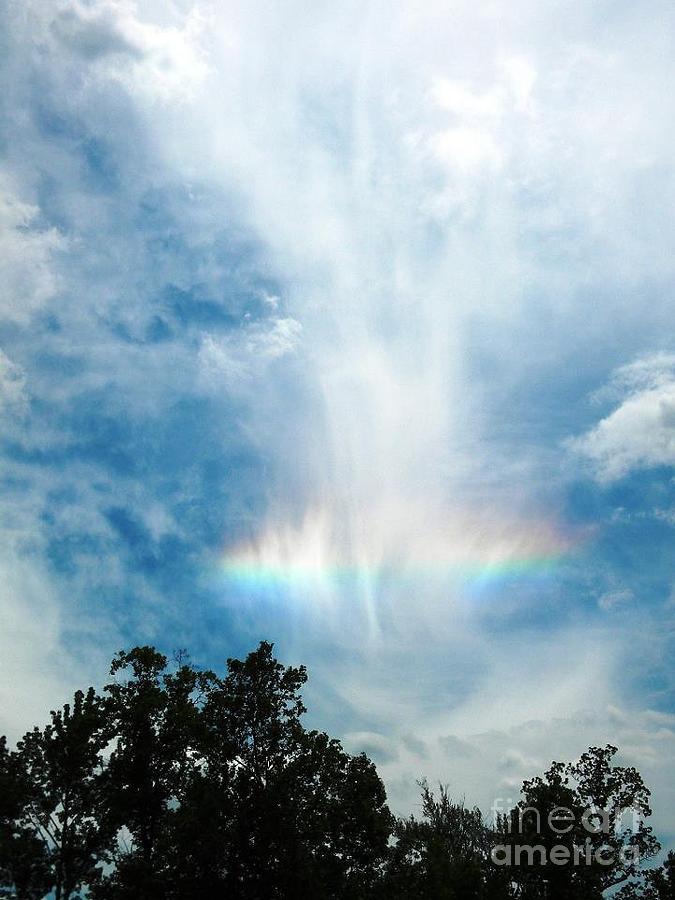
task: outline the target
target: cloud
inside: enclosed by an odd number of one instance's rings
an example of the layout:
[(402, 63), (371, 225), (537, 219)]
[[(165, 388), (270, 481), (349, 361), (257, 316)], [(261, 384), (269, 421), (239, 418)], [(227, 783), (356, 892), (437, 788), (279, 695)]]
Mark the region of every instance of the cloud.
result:
[(199, 355), (202, 383), (208, 388), (214, 390), (236, 390), (255, 377), (264, 377), (268, 366), (274, 361), (294, 352), (297, 348), (301, 339), (302, 327), (294, 318), (275, 318), (270, 322), (245, 324), (241, 330), (220, 338), (207, 334), (201, 344)]
[(410, 733), (409, 735), (403, 735), (402, 739), (404, 747), (409, 751), (417, 756), (421, 759), (426, 759), (429, 753), (428, 748), (425, 742), (420, 740)]
[(12, 416), (21, 416), (27, 411), (28, 405), (25, 376), (23, 370), (13, 362), (0, 350), (0, 416), (7, 419)]
[(599, 598), (598, 603), (599, 608), (607, 612), (624, 606), (631, 603), (634, 599), (634, 594), (631, 589), (625, 588), (608, 592), (604, 594)]
[(35, 312), (43, 308), (56, 293), (58, 286), (58, 277), (53, 259), (54, 254), (65, 249), (65, 240), (55, 227), (41, 226), (39, 221), (40, 211), (38, 207), (22, 201), (17, 195), (8, 178), (0, 173), (0, 281), (3, 287), (0, 302), (0, 319), (26, 324)]
[(383, 735), (373, 732), (351, 732), (344, 735), (344, 745), (353, 753), (359, 753), (364, 752), (374, 760), (378, 765), (384, 762), (390, 762), (396, 759), (398, 754), (395, 746), (391, 740)]
[(44, 720), (49, 710), (69, 700), (74, 690), (86, 686), (93, 673), (104, 671), (105, 660), (93, 639), (77, 653), (71, 653), (64, 649), (64, 631), (66, 627), (58, 595), (51, 586), (51, 580), (35, 550), (35, 536), (23, 531), (15, 520), (13, 528), (3, 527), (3, 550), (0, 559), (0, 576), (2, 580), (2, 613), (3, 625), (0, 631), (0, 656), (2, 660), (2, 677), (0, 681), (0, 733), (9, 735), (10, 740), (19, 738), (26, 729)]
[[(591, 2), (568, 10), (553, 2), (473, 3), (382, 6), (234, 3), (218, 6), (114, 2), (36, 2), (8, 15), (1, 122), (14, 139), (2, 150), (6, 184), (0, 387), (4, 415), (2, 536), (20, 526), (23, 543), (7, 553), (8, 615), (25, 631), (20, 599), (28, 558), (46, 586), (44, 647), (74, 664), (87, 650), (152, 639), (166, 648), (186, 644), (208, 664), (249, 649), (260, 636), (276, 640), (280, 656), (312, 666), (311, 707), (324, 727), (380, 754), (395, 802), (406, 808), (422, 769), (483, 801), (556, 756), (617, 735), (660, 772), (671, 746), (639, 710), (668, 702), (665, 687), (646, 688), (638, 665), (667, 670), (668, 647), (655, 613), (658, 552), (640, 584), (613, 571), (654, 536), (613, 548), (598, 523), (612, 518), (592, 494), (581, 529), (567, 520), (579, 474), (564, 465), (563, 436), (582, 433), (578, 448), (600, 479), (652, 464), (656, 446), (667, 457), (673, 368), (667, 337), (672, 311), (673, 98), (662, 91), (670, 63), (668, 7), (662, 21), (625, 6), (606, 21)], [(601, 614), (617, 583), (640, 604), (644, 642), (623, 616)], [(598, 402), (617, 407), (594, 429), (582, 402), (599, 374), (621, 367)], [(644, 526), (629, 498), (621, 498), (633, 527)], [(648, 508), (670, 511), (673, 498), (657, 496)], [(17, 704), (10, 709), (15, 729), (24, 714)], [(34, 664), (25, 641), (16, 653)], [(250, 580), (232, 578), (237, 562)]]
[(162, 102), (188, 100), (208, 71), (207, 61), (201, 49), (200, 36), (207, 23), (197, 4), (185, 16), (175, 15), (176, 22), (157, 24), (140, 16), (136, 4), (125, 0), (102, 0), (92, 5), (73, 1), (60, 4), (47, 26), (57, 44), (90, 66), (90, 74), (103, 78), (110, 78), (143, 91), (150, 100)]
[(55, 37), (68, 48), (88, 61), (116, 53), (137, 57), (142, 56), (141, 49), (125, 35), (119, 19), (120, 5), (110, 3), (89, 7), (79, 3), (69, 3), (58, 10), (51, 23), (51, 30)]
[(501, 157), (498, 147), (490, 136), (478, 130), (463, 127), (450, 129), (435, 135), (430, 141), (432, 151), (441, 162), (462, 169), (485, 166), (489, 168), (499, 169), (501, 162)]
[(613, 372), (607, 384), (598, 389), (590, 396), (593, 403), (614, 402), (622, 401), (626, 395), (645, 391), (658, 389), (672, 383), (675, 372), (675, 355), (661, 352), (637, 359), (630, 363), (621, 366)]
[(585, 434), (569, 442), (569, 447), (589, 460), (598, 479), (606, 483), (624, 477), (634, 470), (675, 465), (675, 358), (664, 354), (640, 360), (620, 368), (613, 377), (608, 388), (598, 396), (617, 393), (622, 397), (619, 406)]
[(450, 193), (460, 197), (467, 179), (483, 172), (495, 174), (506, 164), (510, 141), (504, 132), (511, 117), (529, 113), (532, 91), (537, 75), (532, 65), (527, 59), (515, 57), (503, 61), (498, 79), (493, 86), (484, 91), (476, 90), (461, 81), (439, 77), (432, 82), (430, 93), (436, 104), (454, 120), (451, 127), (443, 128), (429, 137), (428, 144), (432, 154), (446, 169), (455, 170), (460, 177), (452, 180), (446, 190), (448, 201)]
[[(448, 785), (451, 796), (479, 806), (487, 817), (507, 809), (518, 800), (523, 781), (542, 773), (554, 761), (574, 760), (590, 746), (597, 746), (609, 742), (619, 746), (618, 765), (636, 765), (652, 793), (654, 814), (653, 825), (658, 835), (668, 842), (672, 834), (672, 803), (675, 798), (670, 771), (670, 762), (675, 751), (675, 719), (648, 709), (631, 709), (599, 704), (594, 709), (568, 716), (531, 721), (506, 729), (494, 728), (467, 733), (457, 750), (441, 748), (420, 762), (406, 753), (404, 742), (399, 742), (400, 752), (381, 762), (380, 767), (390, 788), (390, 800), (395, 809), (406, 813), (417, 806), (418, 794), (414, 778), (421, 770), (431, 783), (443, 783)], [(467, 753), (463, 744), (469, 744), (471, 752)]]
[(459, 756), (473, 756), (476, 752), (476, 748), (466, 741), (459, 738), (453, 735), (443, 735), (438, 738), (438, 742), (443, 751), (449, 756), (455, 758)]

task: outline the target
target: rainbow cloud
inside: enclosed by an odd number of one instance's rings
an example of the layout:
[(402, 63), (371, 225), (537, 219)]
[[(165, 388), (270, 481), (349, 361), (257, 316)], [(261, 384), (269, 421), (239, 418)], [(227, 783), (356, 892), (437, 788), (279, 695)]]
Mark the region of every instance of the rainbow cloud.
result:
[[(583, 538), (565, 535), (551, 522), (516, 522), (494, 513), (478, 515), (464, 512), (430, 522), (406, 509), (406, 515), (375, 515), (362, 522), (335, 515), (335, 509), (320, 508), (309, 511), (297, 524), (282, 519), (268, 526), (258, 538), (226, 550), (218, 564), (219, 575), (231, 586), (255, 593), (263, 591), (303, 593), (319, 589), (329, 592), (372, 590), (374, 585), (437, 583), (441, 584), (488, 585), (519, 578), (545, 577), (554, 574), (561, 562), (576, 550)], [(423, 523), (424, 527), (414, 527), (415, 522)]]

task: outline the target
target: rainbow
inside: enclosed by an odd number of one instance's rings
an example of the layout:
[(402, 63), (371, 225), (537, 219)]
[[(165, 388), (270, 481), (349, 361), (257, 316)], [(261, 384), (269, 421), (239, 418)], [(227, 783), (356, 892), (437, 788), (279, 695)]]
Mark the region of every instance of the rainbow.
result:
[(216, 565), (219, 575), (228, 585), (255, 592), (260, 590), (311, 589), (319, 585), (342, 589), (356, 588), (365, 582), (382, 584), (461, 583), (468, 585), (486, 586), (523, 579), (545, 579), (554, 576), (573, 549), (569, 542), (561, 541), (554, 547), (547, 547), (545, 552), (516, 555), (515, 553), (491, 554), (472, 558), (453, 554), (454, 558), (443, 560), (422, 560), (408, 559), (401, 563), (357, 561), (339, 562), (332, 559), (321, 558), (307, 561), (301, 551), (280, 555), (267, 552), (264, 543), (231, 549), (224, 553)]
[(452, 585), (480, 590), (525, 579), (537, 581), (554, 577), (562, 565), (587, 538), (587, 534), (566, 534), (552, 521), (523, 521), (491, 511), (479, 513), (465, 509), (433, 515), (402, 508), (371, 510), (372, 515), (356, 522), (327, 506), (310, 509), (300, 521), (292, 522), (281, 516), (256, 538), (225, 550), (216, 561), (217, 582), (240, 593), (307, 594), (320, 590), (342, 594), (423, 585), (442, 587)]

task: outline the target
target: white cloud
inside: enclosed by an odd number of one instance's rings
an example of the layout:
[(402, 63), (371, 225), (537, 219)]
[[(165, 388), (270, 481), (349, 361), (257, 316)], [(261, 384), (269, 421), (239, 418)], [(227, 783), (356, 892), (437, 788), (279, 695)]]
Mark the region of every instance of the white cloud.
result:
[(431, 149), (436, 157), (442, 162), (461, 170), (484, 166), (495, 170), (500, 168), (502, 160), (498, 145), (490, 134), (475, 128), (461, 127), (456, 127), (435, 134), (430, 140)]
[(201, 36), (208, 22), (196, 4), (183, 16), (169, 13), (167, 18), (176, 22), (154, 22), (145, 18), (137, 4), (128, 0), (98, 0), (92, 5), (70, 0), (56, 9), (53, 19), (48, 22), (50, 31), (57, 43), (90, 65), (90, 75), (117, 80), (126, 86), (140, 92), (150, 101), (171, 102), (190, 100), (208, 72), (208, 65), (201, 43)]
[(250, 390), (251, 380), (264, 377), (269, 366), (273, 362), (295, 352), (299, 345), (302, 333), (302, 324), (288, 316), (261, 323), (247, 323), (240, 329), (221, 337), (205, 334), (199, 351), (200, 383), (208, 390), (235, 392), (242, 389)]
[(0, 349), (0, 416), (7, 418), (11, 416), (21, 416), (27, 411), (28, 403), (25, 374), (22, 369), (10, 360), (4, 352)]
[(507, 131), (509, 121), (522, 113), (531, 113), (531, 98), (536, 79), (536, 71), (526, 59), (515, 57), (502, 61), (499, 76), (491, 88), (484, 90), (473, 90), (465, 83), (438, 77), (432, 81), (431, 96), (440, 109), (451, 114), (452, 125), (433, 134), (429, 139), (429, 146), (439, 162), (456, 169), (465, 177), (481, 169), (495, 173), (505, 165), (513, 142)]
[(251, 355), (271, 359), (278, 359), (296, 350), (301, 339), (302, 325), (295, 319), (289, 317), (276, 320), (271, 328), (263, 331), (249, 340), (247, 349)]
[(452, 81), (438, 77), (432, 82), (431, 91), (432, 96), (439, 107), (461, 118), (471, 120), (494, 119), (500, 117), (503, 112), (504, 97), (501, 90), (493, 88), (483, 93), (477, 93), (461, 82)]
[[(615, 700), (611, 668), (621, 664), (622, 653), (643, 652), (632, 645), (632, 635), (615, 636), (614, 651), (604, 645), (600, 631), (593, 636), (581, 631), (563, 634), (551, 642), (539, 635), (538, 646), (532, 640), (529, 654), (522, 644), (497, 648), (485, 677), (478, 680), (459, 704), (452, 677), (443, 682), (442, 671), (437, 671), (436, 694), (419, 692), (427, 682), (428, 671), (420, 654), (411, 664), (418, 692), (408, 690), (408, 671), (404, 666), (394, 681), (397, 690), (388, 696), (378, 682), (387, 669), (383, 661), (370, 667), (366, 685), (355, 672), (340, 671), (343, 702), (356, 706), (359, 721), (380, 722), (378, 732), (362, 736), (363, 746), (388, 748), (378, 767), (386, 783), (393, 808), (404, 813), (415, 807), (418, 791), (415, 780), (424, 775), (432, 783), (448, 783), (451, 795), (479, 805), (487, 815), (497, 797), (506, 805), (517, 800), (523, 780), (543, 772), (553, 760), (574, 760), (588, 747), (611, 743), (619, 746), (619, 764), (636, 766), (653, 792), (656, 833), (672, 833), (672, 806), (675, 794), (671, 771), (675, 748), (675, 715)], [(411, 746), (407, 736), (412, 729), (417, 745)], [(560, 676), (571, 668), (575, 670), (573, 678)], [(350, 746), (355, 750), (362, 749), (356, 740)], [(584, 663), (578, 663), (577, 650), (583, 655)], [(426, 752), (420, 757), (419, 746)]]
[(20, 545), (31, 541), (30, 536), (16, 533), (6, 527), (3, 531), (3, 550), (0, 559), (0, 579), (2, 586), (0, 605), (2, 624), (0, 631), (0, 734), (7, 734), (12, 740), (20, 737), (23, 731), (47, 719), (49, 710), (69, 700), (74, 690), (85, 686), (91, 674), (93, 661), (103, 663), (94, 643), (73, 653), (65, 646), (59, 597), (52, 587), (37, 555), (22, 552)]
[(630, 363), (619, 367), (613, 372), (607, 384), (598, 389), (591, 395), (591, 399), (594, 403), (615, 402), (623, 401), (628, 395), (650, 390), (659, 389), (672, 383), (675, 379), (675, 356), (667, 353), (657, 353), (649, 356), (639, 358)]
[(390, 762), (398, 757), (397, 743), (379, 733), (366, 731), (364, 732), (349, 732), (344, 735), (343, 743), (348, 750), (355, 753), (366, 752), (378, 765), (384, 762)]
[(675, 361), (672, 356), (658, 355), (637, 361), (618, 370), (611, 381), (609, 387), (598, 395), (623, 395), (619, 406), (585, 434), (569, 442), (570, 448), (588, 459), (600, 481), (613, 481), (635, 470), (675, 465)]
[(604, 611), (610, 611), (624, 606), (631, 603), (634, 599), (634, 594), (631, 589), (625, 588), (608, 592), (602, 595), (598, 600), (598, 606)]
[(96, 60), (111, 54), (120, 54), (138, 58), (143, 55), (142, 48), (125, 31), (120, 20), (120, 13), (126, 5), (127, 15), (131, 13), (132, 8), (127, 4), (111, 3), (99, 3), (92, 6), (77, 2), (63, 3), (56, 11), (50, 27), (55, 38), (74, 53), (88, 60)]
[(54, 296), (58, 287), (58, 279), (53, 262), (54, 252), (65, 249), (66, 242), (55, 228), (39, 226), (39, 208), (18, 198), (8, 178), (0, 176), (0, 283), (2, 287), (0, 294), (0, 319), (24, 324)]

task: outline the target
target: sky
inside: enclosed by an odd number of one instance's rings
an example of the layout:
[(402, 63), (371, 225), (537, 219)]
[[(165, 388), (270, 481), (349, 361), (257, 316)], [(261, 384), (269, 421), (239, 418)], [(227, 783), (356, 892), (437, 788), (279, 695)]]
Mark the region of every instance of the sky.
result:
[(665, 2), (518, 0), (385, 2), (74, 0), (5, 0), (0, 6), (0, 603), (0, 730), (17, 737), (85, 682), (102, 683), (115, 650), (149, 642), (168, 652), (187, 647), (195, 664), (216, 667), (270, 639), (283, 662), (307, 664), (309, 720), (375, 760), (397, 812), (417, 809), (417, 778), (425, 776), (488, 811), (496, 798), (516, 798), (521, 781), (593, 744), (615, 743), (622, 763), (637, 766), (654, 792), (654, 822), (663, 840), (675, 842), (675, 561), (675, 255), (675, 97), (670, 87), (675, 50), (675, 7)]

